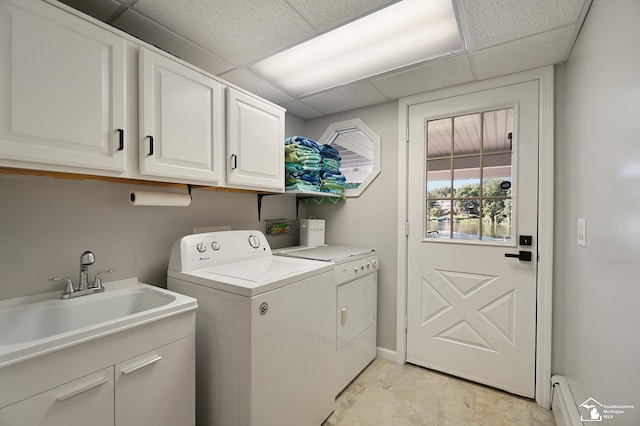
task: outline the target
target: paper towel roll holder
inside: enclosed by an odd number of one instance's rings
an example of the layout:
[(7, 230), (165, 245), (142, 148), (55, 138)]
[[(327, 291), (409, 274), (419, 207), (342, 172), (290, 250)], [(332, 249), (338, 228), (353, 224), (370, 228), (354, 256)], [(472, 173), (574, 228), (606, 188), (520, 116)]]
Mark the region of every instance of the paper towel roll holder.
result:
[[(190, 199), (193, 200), (192, 191), (192, 186), (191, 184), (187, 184), (187, 191)], [(134, 191), (131, 191), (130, 194), (130, 199), (131, 203), (134, 203), (136, 199), (136, 195)]]

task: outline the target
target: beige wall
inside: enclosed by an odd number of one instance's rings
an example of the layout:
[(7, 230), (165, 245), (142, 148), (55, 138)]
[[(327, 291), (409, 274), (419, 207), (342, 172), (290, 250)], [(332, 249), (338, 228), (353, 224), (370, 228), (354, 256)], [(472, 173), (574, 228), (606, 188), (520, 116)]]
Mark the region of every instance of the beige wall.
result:
[[(49, 277), (69, 276), (77, 283), (80, 254), (85, 250), (94, 251), (97, 263), (91, 268), (91, 275), (100, 270), (115, 268), (116, 272), (105, 277), (105, 281), (136, 276), (143, 282), (166, 287), (166, 273), (170, 249), (175, 239), (192, 232), (193, 227), (220, 225), (230, 225), (234, 229), (264, 229), (264, 222), (258, 223), (256, 195), (195, 189), (190, 207), (146, 207), (130, 206), (128, 192), (134, 189), (151, 191), (168, 189), (93, 181), (75, 181), (36, 177), (0, 175), (0, 299), (45, 292), (58, 288), (62, 290), (62, 284), (47, 283)], [(295, 199), (284, 196), (264, 197), (262, 219), (295, 216)], [(270, 240), (274, 246), (287, 246), (297, 243), (297, 235)]]
[[(566, 65), (558, 68), (557, 117), (561, 117), (556, 124), (556, 236), (554, 326), (554, 372), (566, 375), (577, 405), (591, 397), (605, 405), (635, 405), (634, 409), (624, 410), (626, 414), (603, 420), (603, 424), (640, 425), (640, 340), (637, 327), (640, 322), (639, 300), (640, 218), (640, 57), (637, 42), (640, 38), (640, 3), (636, 0), (594, 0), (575, 46)], [(587, 219), (586, 247), (579, 247), (576, 242), (578, 217)]]
[(290, 114), (286, 114), (286, 124), (285, 137), (295, 136), (298, 135), (303, 135), (305, 126), (305, 121), (301, 119), (296, 116)]
[(378, 346), (395, 351), (396, 327), (397, 221), (397, 199), (398, 177), (397, 154), (398, 122), (398, 102), (390, 102), (383, 104), (311, 120), (306, 123), (304, 136), (314, 139), (320, 138), (329, 124), (354, 118), (359, 118), (381, 138), (381, 173), (363, 193), (360, 197), (347, 199), (344, 205), (330, 205), (308, 206), (301, 211), (301, 215), (312, 216), (326, 220), (326, 243), (374, 248), (380, 253), (381, 267), (379, 272), (378, 293)]

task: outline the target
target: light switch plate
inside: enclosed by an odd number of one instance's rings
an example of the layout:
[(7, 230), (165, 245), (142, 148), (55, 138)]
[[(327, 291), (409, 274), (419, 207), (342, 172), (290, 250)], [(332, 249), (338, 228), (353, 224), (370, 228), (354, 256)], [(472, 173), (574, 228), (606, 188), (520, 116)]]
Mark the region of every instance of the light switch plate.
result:
[(579, 246), (586, 247), (586, 219), (582, 218), (578, 218), (577, 237), (577, 243)]

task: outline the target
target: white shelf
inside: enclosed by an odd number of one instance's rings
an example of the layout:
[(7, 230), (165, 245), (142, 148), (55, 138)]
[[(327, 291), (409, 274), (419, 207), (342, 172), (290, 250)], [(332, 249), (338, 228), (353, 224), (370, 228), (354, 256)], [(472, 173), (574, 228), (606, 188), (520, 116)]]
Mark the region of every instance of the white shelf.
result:
[(304, 190), (285, 190), (284, 194), (290, 195), (294, 195), (297, 197), (320, 197), (339, 198), (341, 195), (331, 193), (314, 191)]

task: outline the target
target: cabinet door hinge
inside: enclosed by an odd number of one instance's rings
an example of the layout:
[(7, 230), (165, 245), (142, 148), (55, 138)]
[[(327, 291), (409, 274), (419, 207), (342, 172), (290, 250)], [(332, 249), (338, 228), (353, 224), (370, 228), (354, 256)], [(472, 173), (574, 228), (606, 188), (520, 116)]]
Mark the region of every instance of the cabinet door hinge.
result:
[(408, 144), (409, 140), (409, 127), (407, 124), (406, 129), (406, 141)]
[(409, 236), (409, 222), (407, 221), (405, 221), (405, 236)]

